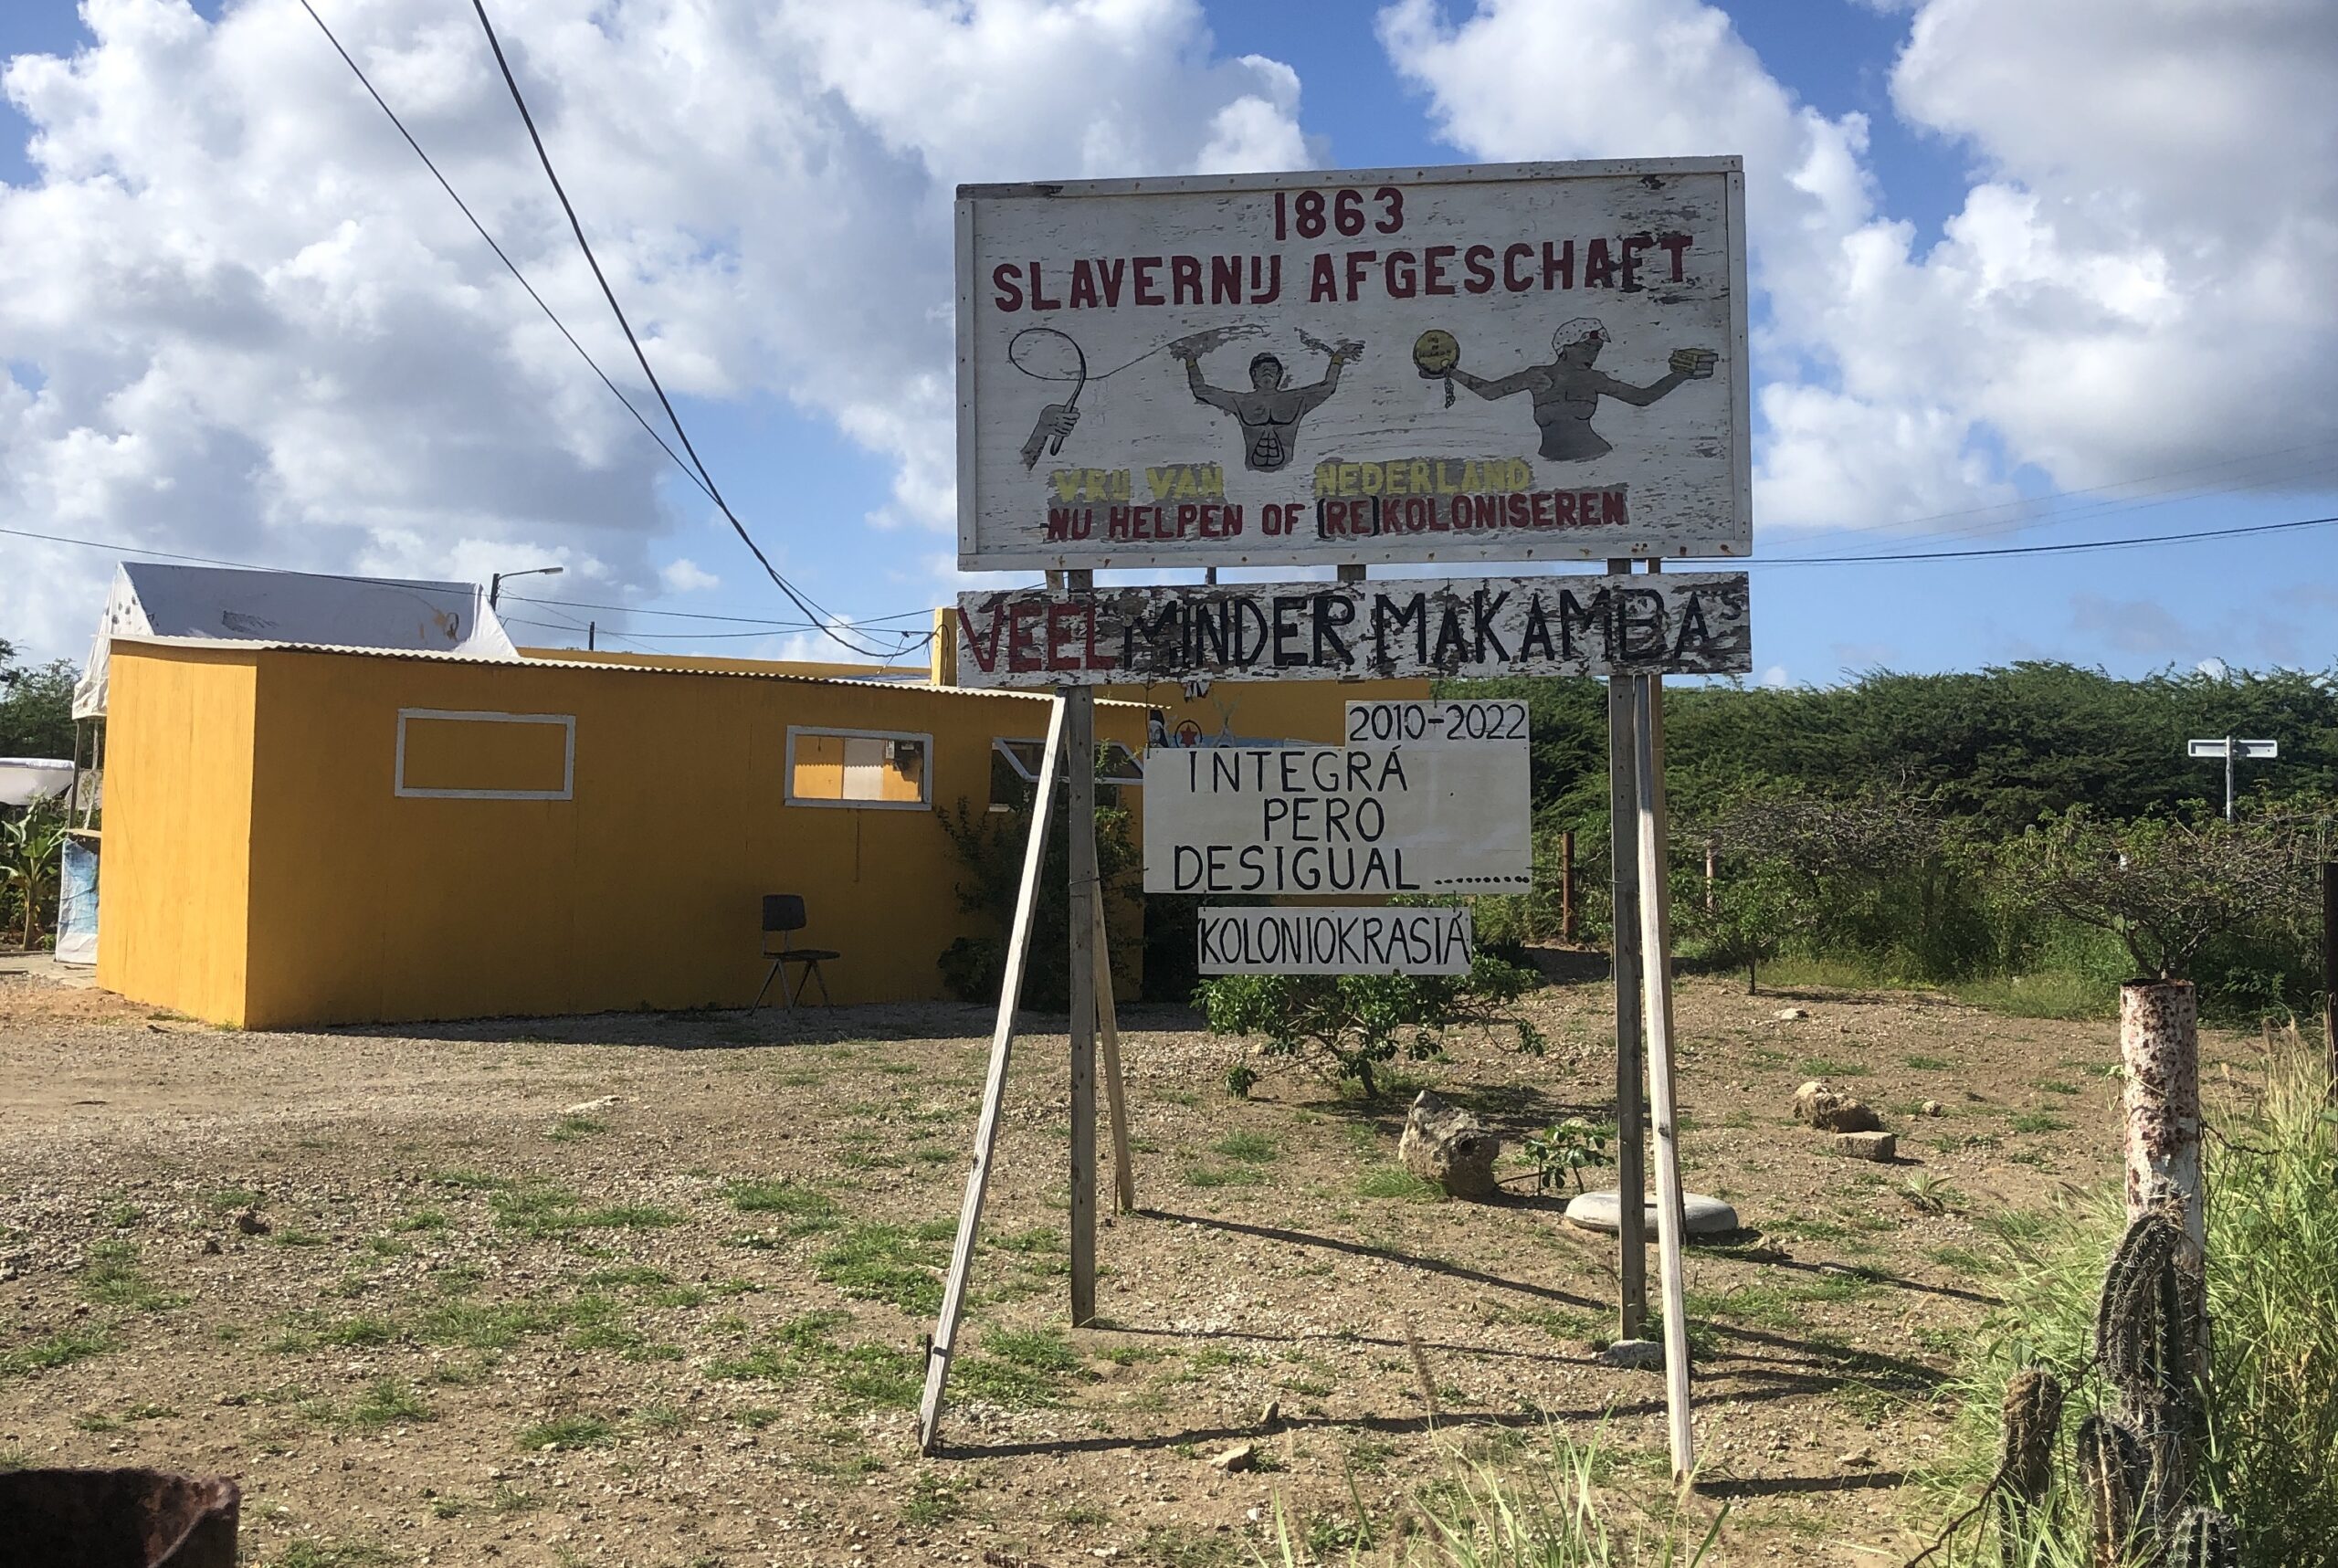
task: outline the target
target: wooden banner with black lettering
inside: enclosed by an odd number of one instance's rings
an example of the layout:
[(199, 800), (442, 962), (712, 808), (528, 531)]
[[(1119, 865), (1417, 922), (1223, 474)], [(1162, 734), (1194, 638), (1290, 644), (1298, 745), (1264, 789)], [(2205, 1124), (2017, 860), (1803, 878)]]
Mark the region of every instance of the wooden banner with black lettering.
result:
[(976, 688), (1048, 688), (1164, 680), (1749, 673), (1752, 667), (1747, 577), (1732, 573), (1618, 576), (1583, 574), (1338, 583), (1301, 582), (1058, 591), (1035, 587), (965, 594), (959, 596), (957, 671), (961, 685)]

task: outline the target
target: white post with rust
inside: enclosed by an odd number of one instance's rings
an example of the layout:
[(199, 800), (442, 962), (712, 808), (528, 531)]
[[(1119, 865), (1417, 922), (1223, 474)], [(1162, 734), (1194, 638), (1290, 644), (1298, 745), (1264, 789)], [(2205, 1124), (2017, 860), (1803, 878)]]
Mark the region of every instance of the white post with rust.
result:
[(2122, 985), (2119, 1038), (2124, 1079), (2125, 1201), (2129, 1223), (2155, 1205), (2172, 1199), (2181, 1203), (2193, 1268), (2198, 1268), (2205, 1252), (2205, 1212), (2200, 1155), (2201, 1125), (2196, 991), (2189, 981), (2133, 980)]

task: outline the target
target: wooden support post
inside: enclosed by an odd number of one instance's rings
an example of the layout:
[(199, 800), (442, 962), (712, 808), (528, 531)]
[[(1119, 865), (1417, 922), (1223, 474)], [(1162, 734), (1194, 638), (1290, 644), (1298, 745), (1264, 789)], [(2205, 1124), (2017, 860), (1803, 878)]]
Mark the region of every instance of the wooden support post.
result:
[[(1069, 770), (1069, 947), (1070, 1125), (1069, 1262), (1070, 1319), (1075, 1328), (1088, 1327), (1094, 1320), (1096, 1160), (1095, 1045), (1097, 1022), (1096, 942), (1100, 893), (1095, 833), (1095, 742), (1093, 687), (1068, 688), (1061, 697), (1067, 710), (1066, 765)], [(1092, 588), (1092, 573), (1072, 570), (1065, 574), (1065, 588), (1079, 593)]]
[(1642, 986), (1655, 1141), (1658, 1212), (1669, 1429), (1674, 1479), (1685, 1482), (1695, 1468), (1682, 1255), (1684, 1210), (1679, 1167), (1669, 941), (1669, 900), (1660, 675), (1634, 676), (1640, 903)]
[[(1619, 1338), (1636, 1340), (1644, 1336), (1647, 1310), (1644, 1205), (1646, 1186), (1639, 947), (1639, 888), (1635, 831), (1638, 812), (1634, 699), (1630, 677), (1612, 675), (1608, 679), (1610, 795), (1611, 942), (1615, 991), (1618, 1215)], [(1629, 574), (1632, 563), (1627, 559), (1608, 561), (1610, 574)]]
[(2338, 862), (2323, 862), (2322, 868), (2323, 1018), (2329, 1081), (2328, 1093), (2333, 1102), (2338, 1102)]
[(1053, 795), (1063, 754), (1067, 706), (1059, 697), (1051, 706), (1037, 783), (1037, 798), (1012, 924), (984, 1095), (959, 1225), (935, 1330), (928, 1347), (924, 1385), (920, 1410), (920, 1451), (932, 1454), (937, 1441), (941, 1406), (977, 1237), (1008, 1068), (1016, 1009), (1022, 986)]
[(1100, 896), (1094, 902), (1094, 959), (1099, 1040), (1101, 1047), (1110, 1129), (1112, 1141), (1117, 1210), (1121, 1213), (1133, 1213), (1136, 1204), (1125, 1109), (1115, 1001), (1103, 899)]
[(1573, 829), (1563, 829), (1560, 837), (1560, 938), (1563, 944), (1573, 945), (1577, 938), (1575, 888), (1575, 856), (1574, 835)]

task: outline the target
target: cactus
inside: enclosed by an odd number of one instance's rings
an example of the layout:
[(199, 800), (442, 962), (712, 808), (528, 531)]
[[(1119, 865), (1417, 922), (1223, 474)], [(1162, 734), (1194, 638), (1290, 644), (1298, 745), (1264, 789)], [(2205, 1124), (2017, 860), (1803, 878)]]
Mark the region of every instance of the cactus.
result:
[(2079, 1426), (2076, 1439), (2080, 1479), (2091, 1506), (2091, 1562), (2092, 1568), (2125, 1568), (2151, 1487), (2152, 1461), (2143, 1437), (2126, 1417), (2098, 1413), (2087, 1416)]
[(2096, 1321), (2097, 1352), (2106, 1373), (2120, 1394), (2122, 1412), (2143, 1439), (2150, 1458), (2150, 1484), (2138, 1503), (2154, 1524), (2175, 1515), (2190, 1486), (2204, 1433), (2203, 1367), (2198, 1363), (2202, 1306), (2199, 1289), (2180, 1262), (2185, 1240), (2180, 1211), (2172, 1205), (2155, 1206), (2132, 1222), (2106, 1270)]
[(2008, 1382), (2003, 1397), (2001, 1445), (1998, 1473), (2002, 1489), (2000, 1536), (2008, 1564), (2021, 1561), (2020, 1542), (2032, 1511), (2045, 1501), (2050, 1482), (2052, 1448), (2059, 1427), (2065, 1395), (2061, 1383), (2047, 1369), (2032, 1366), (2019, 1369)]
[(2187, 1510), (2174, 1528), (2165, 1568), (2238, 1568), (2240, 1561), (2238, 1534), (2230, 1520), (2212, 1508), (2200, 1507)]

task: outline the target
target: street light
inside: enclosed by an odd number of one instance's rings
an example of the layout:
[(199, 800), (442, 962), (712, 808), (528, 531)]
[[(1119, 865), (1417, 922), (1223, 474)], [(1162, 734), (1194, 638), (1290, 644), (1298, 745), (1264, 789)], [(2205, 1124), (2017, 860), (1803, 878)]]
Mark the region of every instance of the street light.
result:
[(565, 569), (559, 564), (491, 574), (489, 599), (490, 608), (496, 607), (499, 601), (500, 584), (506, 579), (532, 574), (561, 574)]

